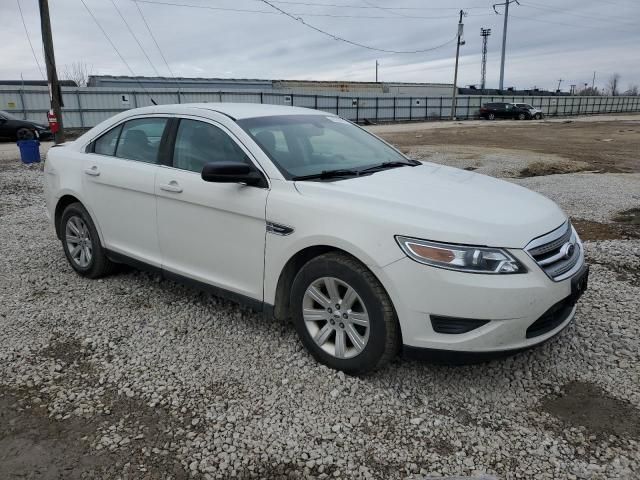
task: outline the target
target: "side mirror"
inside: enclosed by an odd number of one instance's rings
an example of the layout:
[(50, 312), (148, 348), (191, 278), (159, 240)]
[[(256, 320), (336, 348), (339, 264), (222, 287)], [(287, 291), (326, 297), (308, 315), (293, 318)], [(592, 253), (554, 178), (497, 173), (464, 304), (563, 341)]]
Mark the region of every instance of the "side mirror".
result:
[(242, 162), (212, 162), (206, 164), (201, 172), (201, 176), (204, 181), (219, 183), (242, 183), (253, 186), (258, 186), (262, 184), (263, 180), (262, 176), (247, 164)]

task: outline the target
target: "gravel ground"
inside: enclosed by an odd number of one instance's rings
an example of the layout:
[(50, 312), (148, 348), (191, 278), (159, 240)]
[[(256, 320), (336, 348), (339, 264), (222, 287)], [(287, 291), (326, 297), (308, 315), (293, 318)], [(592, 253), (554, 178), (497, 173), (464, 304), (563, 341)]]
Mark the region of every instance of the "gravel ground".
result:
[[(0, 478), (416, 478), (453, 475), (490, 475), (502, 479), (636, 479), (640, 477), (640, 324), (640, 239), (586, 242), (587, 253), (592, 266), (590, 288), (579, 304), (575, 323), (555, 339), (538, 348), (516, 356), (480, 365), (453, 367), (398, 359), (384, 370), (365, 377), (350, 377), (319, 365), (303, 351), (291, 326), (267, 320), (248, 310), (131, 269), (99, 281), (84, 280), (72, 272), (45, 217), (40, 168), (19, 166), (12, 154), (0, 161)], [(512, 180), (551, 196), (572, 214), (596, 221), (609, 221), (613, 211), (638, 205), (638, 176), (573, 174)]]

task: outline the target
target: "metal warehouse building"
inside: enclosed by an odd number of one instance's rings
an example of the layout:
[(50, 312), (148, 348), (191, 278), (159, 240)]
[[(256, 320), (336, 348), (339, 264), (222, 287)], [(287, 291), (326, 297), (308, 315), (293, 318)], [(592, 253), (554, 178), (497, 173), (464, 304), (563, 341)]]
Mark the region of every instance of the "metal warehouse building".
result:
[(406, 96), (435, 97), (451, 95), (452, 84), (426, 83), (380, 82), (330, 81), (287, 80), (240, 79), (165, 77), (142, 77), (95, 75), (89, 77), (88, 87), (97, 87), (117, 89), (130, 88), (145, 88), (198, 89), (220, 91), (258, 91), (276, 93), (290, 93), (332, 95), (352, 94)]

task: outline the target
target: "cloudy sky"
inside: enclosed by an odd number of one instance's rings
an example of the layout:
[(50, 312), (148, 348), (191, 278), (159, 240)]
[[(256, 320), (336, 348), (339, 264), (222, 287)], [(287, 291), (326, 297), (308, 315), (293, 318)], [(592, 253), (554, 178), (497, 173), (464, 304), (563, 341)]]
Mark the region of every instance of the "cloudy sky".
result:
[[(426, 52), (392, 54), (360, 47), (331, 38), (288, 17), (260, 0), (139, 0), (136, 5), (133, 0), (49, 0), (58, 68), (80, 61), (92, 66), (92, 73), (118, 75), (155, 75), (155, 71), (167, 76), (169, 72), (143, 20), (147, 21), (174, 76), (340, 80), (375, 80), (375, 59), (380, 61), (380, 81), (452, 82), (458, 9), (465, 8), (465, 44), (461, 50), (459, 85), (480, 83), (481, 27), (493, 29), (489, 42), (487, 84), (497, 88), (503, 16), (494, 14), (490, 0), (270, 0), (274, 6), (336, 36), (376, 49), (407, 52), (447, 45)], [(597, 72), (596, 85), (603, 87), (613, 72), (620, 73), (623, 91), (631, 84), (640, 84), (640, 2), (636, 0), (520, 0), (520, 6), (512, 3), (510, 13), (505, 86), (555, 88), (562, 77), (564, 90), (571, 84), (591, 83), (593, 72)], [(43, 64), (37, 0), (0, 0), (0, 16), (3, 20), (3, 46), (0, 61), (0, 79), (37, 79), (42, 78), (29, 46), (18, 8), (19, 1), (39, 63)], [(86, 10), (83, 1), (87, 5), (129, 66), (119, 56)], [(149, 57), (149, 61), (119, 15), (117, 6)]]

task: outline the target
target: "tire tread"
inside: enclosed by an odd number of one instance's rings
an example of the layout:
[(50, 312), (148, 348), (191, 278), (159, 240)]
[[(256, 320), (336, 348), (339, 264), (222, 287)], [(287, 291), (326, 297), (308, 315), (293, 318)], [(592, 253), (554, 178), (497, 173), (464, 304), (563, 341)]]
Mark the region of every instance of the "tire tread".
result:
[(402, 342), (401, 335), (396, 313), (390, 298), (383, 286), (371, 271), (362, 263), (355, 258), (345, 253), (335, 251), (320, 255), (310, 260), (301, 268), (299, 273), (303, 271), (309, 265), (316, 262), (335, 262), (346, 266), (358, 274), (367, 282), (382, 305), (383, 319), (387, 333), (383, 353), (379, 358), (375, 365), (366, 365), (359, 369), (351, 371), (352, 374), (360, 374), (369, 373), (380, 369), (390, 362), (400, 351)]

